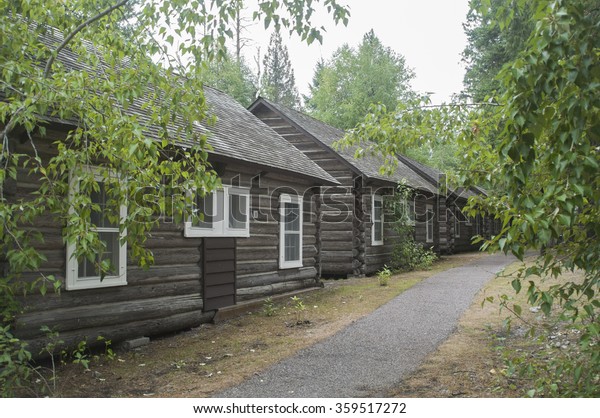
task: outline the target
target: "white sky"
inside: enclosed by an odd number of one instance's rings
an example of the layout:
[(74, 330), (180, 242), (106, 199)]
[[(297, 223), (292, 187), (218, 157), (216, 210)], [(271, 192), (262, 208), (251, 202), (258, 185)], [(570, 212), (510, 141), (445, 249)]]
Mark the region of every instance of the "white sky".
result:
[[(302, 94), (308, 94), (308, 85), (311, 81), (315, 65), (319, 58), (329, 59), (334, 51), (344, 43), (357, 46), (366, 32), (373, 29), (384, 45), (405, 56), (407, 65), (415, 71), (416, 77), (411, 85), (419, 92), (433, 92), (432, 100), (437, 103), (450, 100), (452, 94), (460, 92), (465, 68), (460, 62), (462, 52), (466, 44), (466, 39), (462, 26), (468, 12), (468, 0), (340, 0), (350, 6), (351, 14), (348, 26), (334, 26), (332, 19), (327, 17), (325, 12), (318, 13), (313, 23), (326, 26), (326, 31), (322, 45), (316, 42), (309, 46), (299, 40), (297, 36), (289, 39), (284, 38), (289, 50), (298, 88)], [(247, 37), (255, 41), (244, 49), (249, 64), (253, 65), (258, 45), (262, 54), (266, 53), (270, 32), (265, 31), (262, 22), (249, 28)]]

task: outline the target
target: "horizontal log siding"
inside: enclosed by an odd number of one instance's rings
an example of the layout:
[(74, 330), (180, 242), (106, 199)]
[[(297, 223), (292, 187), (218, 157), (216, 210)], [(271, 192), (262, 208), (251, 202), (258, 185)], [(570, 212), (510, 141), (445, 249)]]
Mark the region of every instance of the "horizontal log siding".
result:
[(321, 272), (322, 276), (345, 276), (353, 274), (353, 247), (352, 236), (354, 205), (352, 192), (353, 180), (353, 173), (333, 152), (291, 125), (284, 119), (277, 114), (261, 106), (253, 112), (264, 122), (340, 182), (341, 186), (322, 187), (322, 199), (321, 210), (322, 214), (321, 233)]
[[(399, 238), (398, 234), (394, 228), (394, 219), (393, 215), (387, 211), (384, 212), (384, 226), (383, 245), (372, 245), (372, 229), (373, 225), (372, 216), (372, 194), (367, 192), (362, 196), (365, 224), (365, 241), (366, 245), (365, 262), (365, 274), (372, 274), (380, 270), (385, 264), (389, 264), (391, 260), (394, 247), (397, 243)], [(387, 198), (384, 195), (384, 203)]]
[[(23, 298), (23, 313), (18, 316), (15, 325), (16, 335), (28, 341), (36, 354), (45, 343), (46, 338), (39, 328), (44, 325), (60, 332), (60, 338), (68, 347), (86, 338), (91, 344), (99, 334), (115, 342), (123, 339), (171, 332), (196, 326), (211, 319), (215, 312), (203, 313), (201, 258), (202, 238), (183, 238), (183, 224), (162, 222), (149, 235), (146, 245), (154, 254), (155, 264), (147, 269), (138, 267), (132, 257), (128, 257), (127, 285), (118, 287), (70, 291), (62, 289), (60, 293), (47, 295), (31, 294)], [(314, 197), (308, 193), (304, 201), (304, 266), (300, 269), (278, 270), (279, 229), (278, 224), (278, 192), (298, 190), (302, 195), (310, 185), (280, 174), (266, 173), (252, 190), (250, 238), (237, 238), (238, 276), (238, 296), (240, 300), (314, 285), (319, 276), (316, 266), (317, 253), (316, 222), (318, 215), (314, 209)], [(40, 269), (45, 274), (52, 274), (65, 284), (66, 247), (62, 237), (62, 222), (49, 215), (43, 215), (32, 225), (24, 227), (42, 232), (44, 239), (37, 247), (49, 259)], [(29, 199), (39, 186), (38, 178), (21, 169), (16, 184), (5, 183), (4, 191), (9, 200)], [(260, 173), (252, 166), (230, 165), (223, 174), (223, 183), (244, 186), (250, 186), (252, 178)], [(38, 142), (38, 152), (42, 158), (47, 159), (56, 153), (55, 145), (45, 140)], [(60, 138), (61, 133), (48, 129), (50, 140)], [(17, 147), (16, 152), (27, 153), (32, 151), (25, 144)], [(25, 273), (22, 280), (33, 280), (37, 275), (33, 273)], [(262, 212), (271, 217), (268, 223), (260, 222)], [(257, 221), (252, 218), (254, 209), (260, 210)]]
[[(460, 226), (460, 230), (458, 238), (456, 235), (453, 212), (452, 214), (448, 214), (448, 228), (451, 232), (452, 250), (455, 253), (473, 251), (477, 251), (481, 244), (472, 244), (472, 239), (476, 234), (476, 224), (474, 218), (469, 226), (465, 218), (461, 217), (459, 218)], [(453, 201), (451, 207), (452, 211), (454, 211), (457, 205), (462, 209), (466, 203), (466, 202), (459, 200), (457, 201)]]
[[(440, 232), (439, 223), (440, 216), (438, 209), (438, 200), (436, 196), (422, 194), (418, 194), (415, 198), (415, 241), (422, 244), (426, 248), (432, 248), (434, 251), (439, 252), (440, 244)], [(429, 244), (426, 240), (426, 205), (432, 205), (434, 213), (433, 234), (433, 242)]]
[[(317, 195), (313, 194), (318, 188), (311, 189), (311, 184), (281, 174), (271, 173), (264, 173), (258, 178), (258, 172), (252, 170), (253, 167), (227, 166), (222, 178), (223, 184), (230, 184), (231, 180), (240, 181), (241, 186), (251, 186), (250, 223), (250, 237), (236, 239), (237, 280), (236, 293), (238, 301), (242, 301), (298, 289), (315, 286), (319, 278), (317, 266), (318, 251), (317, 246), (317, 226), (318, 216), (316, 203)], [(279, 269), (279, 247), (280, 235), (279, 212), (279, 200), (282, 193), (299, 195), (303, 197), (303, 264), (302, 268)]]

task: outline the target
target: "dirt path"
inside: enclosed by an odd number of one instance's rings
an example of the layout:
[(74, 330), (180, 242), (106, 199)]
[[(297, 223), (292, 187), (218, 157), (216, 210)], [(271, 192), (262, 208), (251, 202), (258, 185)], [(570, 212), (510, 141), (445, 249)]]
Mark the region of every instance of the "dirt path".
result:
[(460, 316), (470, 305), (474, 296), (501, 269), (514, 261), (511, 257), (494, 255), (481, 258), (470, 264), (448, 270), (430, 277), (397, 297), (371, 314), (361, 319), (325, 341), (303, 350), (239, 385), (216, 395), (222, 397), (350, 397), (385, 396), (389, 390), (420, 365), (421, 361), (452, 333)]

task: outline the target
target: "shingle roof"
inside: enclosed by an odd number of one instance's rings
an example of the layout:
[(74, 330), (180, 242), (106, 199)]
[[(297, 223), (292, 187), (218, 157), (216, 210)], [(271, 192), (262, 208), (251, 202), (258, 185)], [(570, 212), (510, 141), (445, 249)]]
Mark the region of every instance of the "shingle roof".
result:
[(209, 128), (208, 142), (213, 148), (213, 153), (244, 161), (280, 169), (311, 177), (335, 184), (339, 182), (304, 154), (278, 134), (231, 97), (220, 91), (205, 86), (205, 98), (209, 106), (209, 111), (217, 117), (217, 122)]
[(370, 179), (374, 179), (396, 183), (400, 181), (405, 181), (407, 185), (416, 189), (425, 190), (436, 193), (438, 189), (410, 167), (403, 162), (399, 160), (395, 172), (389, 176), (383, 175), (378, 171), (383, 164), (382, 157), (371, 155), (365, 155), (360, 158), (354, 158), (356, 147), (352, 147), (343, 149), (333, 149), (333, 143), (343, 138), (345, 134), (344, 131), (327, 124), (303, 113), (271, 101), (261, 97), (254, 102), (250, 107), (251, 110), (261, 103), (277, 112), (298, 128), (306, 133), (332, 151), (338, 154), (358, 173)]
[[(440, 188), (439, 181), (445, 174), (441, 171), (435, 168), (423, 164), (418, 161), (403, 155), (398, 155), (398, 159), (402, 161), (418, 172), (439, 189)], [(450, 189), (450, 193), (454, 194), (457, 197), (467, 199), (472, 196), (479, 195), (487, 195), (487, 192), (481, 187), (477, 186), (473, 186), (469, 189), (461, 187), (454, 189)]]
[[(198, 128), (198, 133), (207, 135), (207, 141), (214, 149), (207, 152), (212, 154), (259, 165), (267, 168), (273, 168), (298, 175), (315, 179), (324, 184), (339, 184), (339, 182), (300, 151), (286, 141), (235, 100), (223, 92), (205, 86), (204, 91), (209, 115), (216, 116), (216, 123), (208, 125), (203, 121), (194, 125)], [(143, 107), (143, 101), (139, 99), (122, 111), (127, 114), (135, 114), (140, 122), (145, 125), (145, 133), (150, 137), (158, 138), (159, 127), (151, 125), (147, 114)], [(75, 53), (66, 48), (58, 54), (57, 59), (68, 69), (74, 71), (86, 70), (90, 72), (90, 67), (81, 61)], [(39, 41), (54, 46), (62, 41), (63, 37), (59, 30), (50, 27)], [(182, 146), (191, 144), (183, 139), (177, 142)], [(85, 42), (87, 48), (95, 48), (91, 43)], [(177, 132), (175, 125), (170, 131)], [(116, 100), (113, 105), (119, 105)]]

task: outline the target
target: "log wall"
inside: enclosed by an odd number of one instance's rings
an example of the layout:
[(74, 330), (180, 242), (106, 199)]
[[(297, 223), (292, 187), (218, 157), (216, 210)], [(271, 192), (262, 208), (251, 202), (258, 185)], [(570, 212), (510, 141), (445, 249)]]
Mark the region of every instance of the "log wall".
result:
[(321, 241), (320, 245), (321, 253), (320, 269), (323, 276), (344, 276), (361, 274), (361, 270), (357, 263), (354, 252), (356, 245), (353, 239), (356, 234), (353, 229), (356, 223), (355, 215), (354, 175), (348, 165), (342, 162), (336, 154), (293, 126), (285, 119), (278, 114), (262, 106), (253, 110), (254, 114), (317, 164), (340, 182), (340, 186), (330, 186), (321, 188), (322, 198), (320, 203), (321, 215), (319, 228), (321, 235)]
[[(32, 224), (23, 227), (42, 232), (44, 240), (36, 246), (47, 258), (41, 269), (41, 273), (53, 275), (64, 284), (59, 294), (50, 292), (45, 296), (33, 293), (22, 299), (23, 311), (15, 320), (15, 335), (29, 342), (31, 352), (35, 354), (46, 344), (46, 336), (39, 330), (42, 325), (60, 333), (60, 338), (68, 347), (84, 339), (91, 343), (100, 335), (115, 342), (125, 339), (171, 332), (197, 326), (212, 319), (214, 311), (204, 312), (202, 289), (202, 238), (184, 238), (184, 224), (163, 221), (149, 234), (146, 245), (154, 254), (155, 264), (147, 269), (138, 267), (132, 257), (128, 255), (127, 272), (127, 285), (118, 287), (65, 291), (66, 247), (62, 237), (63, 221), (50, 215), (42, 215)], [(250, 238), (236, 238), (237, 298), (243, 300), (315, 285), (318, 280), (319, 254), (318, 225), (318, 188), (310, 190), (311, 184), (290, 176), (263, 172), (259, 181), (252, 181), (262, 170), (249, 165), (233, 165), (229, 164), (223, 172), (223, 183), (251, 187)], [(303, 268), (280, 270), (278, 264), (279, 227), (278, 200), (281, 192), (298, 193), (304, 197), (303, 255)], [(29, 199), (39, 186), (38, 178), (27, 171), (19, 170), (16, 183), (2, 185), (6, 196), (12, 202)], [(37, 151), (44, 160), (56, 154), (56, 148), (52, 141), (63, 137), (63, 133), (49, 129), (45, 139), (38, 141)], [(15, 151), (28, 154), (32, 151), (27, 145), (18, 145)], [(23, 275), (22, 280), (34, 280), (39, 274), (31, 272)]]

